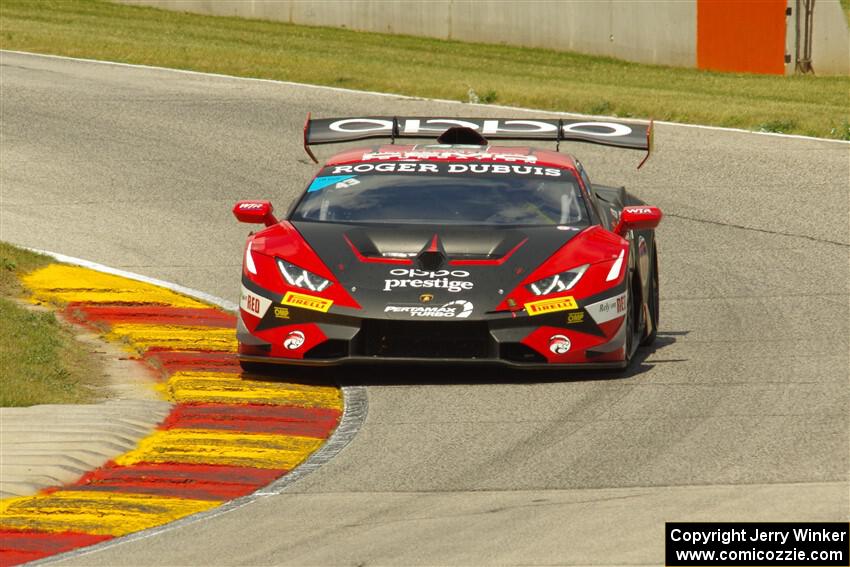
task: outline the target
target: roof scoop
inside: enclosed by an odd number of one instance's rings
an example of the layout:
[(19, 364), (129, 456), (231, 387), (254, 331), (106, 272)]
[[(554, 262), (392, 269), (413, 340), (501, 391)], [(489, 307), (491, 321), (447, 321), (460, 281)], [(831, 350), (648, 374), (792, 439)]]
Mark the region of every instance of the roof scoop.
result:
[(436, 139), (439, 144), (458, 145), (472, 145), (485, 146), (489, 144), (488, 140), (474, 129), (467, 127), (459, 126), (455, 126), (449, 128)]

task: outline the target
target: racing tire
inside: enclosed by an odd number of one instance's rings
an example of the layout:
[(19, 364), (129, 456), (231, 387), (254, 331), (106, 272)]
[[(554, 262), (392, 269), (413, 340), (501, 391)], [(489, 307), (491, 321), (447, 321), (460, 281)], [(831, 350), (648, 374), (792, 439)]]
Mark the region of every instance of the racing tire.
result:
[[(634, 298), (628, 307), (626, 317), (624, 324), (626, 331), (626, 335), (624, 345), (624, 359), (626, 368), (630, 365), (633, 354), (633, 345), (636, 335), (635, 328), (635, 313), (637, 308), (634, 303)], [(637, 294), (634, 293), (632, 276), (630, 273), (627, 288), (630, 292), (630, 296), (637, 297)]]
[(659, 308), (659, 279), (658, 270), (657, 251), (654, 249), (653, 254), (652, 273), (650, 283), (650, 291), (648, 301), (649, 310), (651, 321), (652, 330), (640, 343), (641, 346), (651, 346), (656, 341), (658, 329), (660, 309)]

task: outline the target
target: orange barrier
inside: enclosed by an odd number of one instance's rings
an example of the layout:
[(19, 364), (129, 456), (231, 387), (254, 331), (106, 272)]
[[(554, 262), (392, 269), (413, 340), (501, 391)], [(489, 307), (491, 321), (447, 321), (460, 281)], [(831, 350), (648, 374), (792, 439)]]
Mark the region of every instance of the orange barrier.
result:
[(785, 71), (786, 0), (697, 0), (697, 68), (711, 70), (783, 75)]

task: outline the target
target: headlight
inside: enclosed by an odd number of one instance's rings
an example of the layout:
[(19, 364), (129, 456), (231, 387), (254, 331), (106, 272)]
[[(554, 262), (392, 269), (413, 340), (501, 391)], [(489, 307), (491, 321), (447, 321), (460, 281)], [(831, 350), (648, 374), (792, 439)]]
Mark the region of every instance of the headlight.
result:
[(277, 263), (281, 273), (285, 279), (290, 285), (304, 289), (320, 292), (330, 286), (332, 282), (315, 274), (288, 262), (278, 258)]
[(569, 290), (573, 288), (588, 268), (590, 264), (586, 264), (579, 267), (542, 279), (527, 285), (526, 288), (535, 295), (540, 296)]
[(258, 274), (255, 262), (251, 251), (251, 247), (252, 243), (249, 241), (246, 247), (245, 258), (245, 265), (247, 270), (252, 274), (256, 275)]

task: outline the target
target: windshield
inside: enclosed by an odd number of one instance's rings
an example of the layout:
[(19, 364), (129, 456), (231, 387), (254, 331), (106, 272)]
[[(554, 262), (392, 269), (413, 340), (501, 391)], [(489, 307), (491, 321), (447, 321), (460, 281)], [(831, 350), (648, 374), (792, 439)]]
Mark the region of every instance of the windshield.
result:
[(478, 163), (452, 163), (384, 162), (326, 167), (311, 183), (292, 215), (292, 220), (301, 220), (352, 223), (411, 223), (434, 224), (526, 225), (536, 226), (589, 224), (587, 212), (574, 175), (567, 170), (529, 165)]

